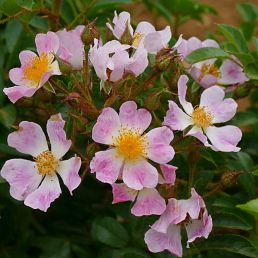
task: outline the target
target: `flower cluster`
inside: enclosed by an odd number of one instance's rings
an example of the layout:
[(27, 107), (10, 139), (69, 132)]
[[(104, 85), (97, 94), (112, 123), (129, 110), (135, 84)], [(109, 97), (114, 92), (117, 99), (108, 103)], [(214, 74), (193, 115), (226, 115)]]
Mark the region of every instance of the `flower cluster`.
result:
[[(97, 144), (106, 145), (107, 149), (97, 151), (92, 159), (86, 165), (99, 181), (110, 185), (113, 193), (113, 203), (132, 201), (131, 213), (136, 216), (161, 215), (145, 234), (145, 242), (151, 252), (169, 251), (178, 257), (182, 257), (182, 250), (180, 230), (181, 226), (185, 226), (188, 238), (187, 244), (192, 243), (196, 238), (203, 237), (207, 238), (212, 229), (212, 219), (207, 210), (203, 199), (192, 187), (190, 199), (177, 199), (175, 194), (168, 197), (159, 189), (166, 185), (166, 189), (177, 187), (176, 170), (181, 169), (170, 164), (176, 152), (172, 146), (175, 131), (183, 131), (183, 136), (193, 136), (199, 140), (199, 148), (209, 148), (214, 151), (229, 152), (237, 152), (241, 149), (237, 146), (242, 136), (241, 130), (235, 126), (227, 125), (217, 127), (213, 125), (228, 122), (236, 114), (237, 104), (233, 98), (225, 98), (225, 85), (236, 86), (248, 80), (237, 58), (232, 55), (231, 59), (224, 60), (219, 67), (216, 60), (212, 59), (193, 64), (182, 70), (177, 83), (177, 97), (168, 101), (168, 110), (167, 103), (162, 103), (163, 108), (158, 111), (167, 110), (159, 124), (152, 122), (152, 113), (143, 107), (138, 109), (135, 98), (116, 96), (112, 89), (103, 109), (97, 110), (98, 116), (95, 121), (93, 115), (89, 116), (94, 124), (92, 131), (92, 140)], [(19, 56), (22, 67), (10, 69), (9, 78), (16, 85), (3, 90), (13, 104), (23, 97), (30, 97), (38, 90), (54, 75), (67, 76), (66, 74), (61, 75), (62, 65), (66, 64), (72, 72), (84, 74), (90, 84), (80, 88), (88, 87), (84, 105), (80, 106), (83, 111), (86, 106), (90, 111), (94, 103), (90, 94), (94, 83), (88, 77), (95, 73), (102, 82), (108, 81), (113, 86), (123, 82), (130, 73), (135, 79), (142, 76), (149, 64), (149, 55), (154, 55), (161, 60), (175, 61), (182, 68), (188, 54), (199, 48), (208, 47), (220, 48), (214, 40), (201, 41), (195, 37), (185, 40), (181, 36), (173, 47), (168, 46), (172, 36), (169, 25), (159, 32), (149, 22), (140, 22), (134, 30), (130, 22), (130, 14), (126, 12), (115, 14), (112, 24), (107, 23), (107, 27), (113, 38), (105, 43), (100, 36), (87, 39), (88, 26), (81, 25), (70, 31), (64, 30), (37, 35), (35, 39), (37, 54), (27, 50), (21, 52)], [(22, 121), (17, 130), (8, 136), (8, 145), (23, 153), (33, 157), (33, 161), (22, 159), (13, 159), (6, 161), (1, 170), (1, 175), (10, 185), (10, 193), (12, 197), (35, 209), (46, 211), (61, 192), (58, 175), (71, 193), (79, 186), (81, 179), (78, 173), (81, 166), (81, 159), (77, 155), (65, 160), (61, 160), (72, 146), (72, 141), (66, 138), (65, 123), (60, 113), (50, 116), (46, 127), (51, 149), (42, 128), (34, 122)], [(189, 76), (203, 87), (199, 104), (188, 102), (186, 98), (189, 85)], [(75, 99), (81, 101), (80, 93), (70, 92), (65, 100)], [(110, 105), (123, 99), (118, 112)], [(178, 101), (183, 109), (177, 105)], [(92, 43), (86, 45), (86, 41)], [(181, 136), (180, 132), (175, 134)]]

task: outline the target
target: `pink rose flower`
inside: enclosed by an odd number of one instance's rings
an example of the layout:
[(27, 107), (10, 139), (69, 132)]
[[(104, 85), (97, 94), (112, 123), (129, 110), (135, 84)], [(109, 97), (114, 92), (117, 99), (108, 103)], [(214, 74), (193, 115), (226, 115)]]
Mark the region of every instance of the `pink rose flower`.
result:
[(152, 130), (145, 134), (143, 133), (149, 126), (151, 122), (151, 114), (145, 109), (137, 109), (137, 104), (133, 101), (127, 101), (121, 105), (119, 114), (112, 108), (104, 108), (92, 130), (92, 139), (96, 142), (111, 146), (108, 150), (97, 152), (92, 160), (90, 164), (91, 172), (96, 174), (97, 179), (102, 182), (112, 184), (119, 178), (130, 188), (136, 190), (141, 190), (144, 188), (154, 188), (158, 183), (159, 174), (156, 168), (147, 161), (149, 159), (159, 164), (165, 164), (172, 160), (174, 153), (174, 149), (169, 145), (173, 138), (173, 132), (167, 127), (159, 127)]
[(36, 123), (24, 121), (20, 123), (18, 131), (9, 134), (8, 139), (8, 145), (23, 153), (28, 154), (34, 157), (34, 161), (22, 159), (11, 159), (6, 161), (1, 170), (1, 175), (10, 185), (10, 193), (12, 197), (18, 200), (24, 200), (24, 204), (35, 209), (39, 209), (46, 212), (52, 202), (62, 193), (57, 175), (57, 172), (72, 195), (73, 189), (77, 188), (82, 180), (78, 174), (81, 164), (80, 158), (75, 156), (67, 160), (60, 160), (67, 152), (72, 144), (71, 140), (67, 140), (64, 128), (65, 122), (59, 113), (50, 117), (47, 123), (47, 131), (51, 146), (51, 150), (49, 150), (45, 135), (40, 126)]
[(203, 200), (196, 192), (192, 187), (191, 194), (191, 198), (186, 200), (177, 200), (173, 198), (168, 200), (168, 204), (165, 211), (155, 223), (151, 227), (145, 234), (145, 238), (144, 239), (147, 245), (149, 250), (154, 253), (161, 252), (167, 250), (178, 257), (182, 257), (181, 230), (181, 226), (184, 225), (186, 229), (188, 239), (187, 244), (187, 248), (190, 242), (191, 243), (197, 238), (201, 237), (208, 238), (209, 235), (212, 229), (212, 218), (208, 213)]
[[(140, 190), (136, 190), (128, 187), (126, 184), (122, 183), (112, 183), (113, 200), (113, 204), (121, 202), (131, 201), (135, 202), (131, 210), (132, 214), (136, 216), (151, 215), (153, 214), (160, 215), (165, 211), (166, 207), (166, 203), (164, 199), (155, 188), (144, 188)], [(169, 184), (174, 185), (176, 177), (176, 173), (175, 172), (177, 168), (171, 165), (165, 164), (164, 165), (160, 165), (162, 174), (163, 175), (159, 174), (159, 184)]]
[[(244, 72), (242, 67), (234, 62), (228, 59), (223, 62), (221, 66), (217, 66), (216, 61), (218, 60), (214, 58), (215, 59), (210, 59), (193, 64), (190, 70), (192, 76), (202, 87), (207, 88), (216, 85), (216, 84), (223, 85), (241, 84), (248, 80), (249, 80), (246, 76)], [(187, 40), (183, 39), (180, 45), (177, 49), (178, 53), (182, 56), (183, 59), (193, 51), (202, 48), (207, 47), (211, 47), (220, 48), (217, 42), (213, 40), (209, 39), (202, 41), (195, 37), (191, 37), (191, 38)], [(236, 62), (240, 64), (240, 62), (237, 58), (232, 55)]]
[(10, 101), (14, 103), (18, 100), (23, 97), (30, 97), (40, 88), (45, 84), (52, 75), (61, 75), (57, 61), (54, 61), (54, 55), (57, 51), (59, 47), (59, 40), (55, 33), (51, 32), (46, 33), (48, 34), (37, 34), (35, 39), (38, 55), (31, 51), (27, 50), (23, 51), (19, 54), (19, 58), (21, 63), (21, 68), (14, 68), (9, 71), (9, 79), (17, 86), (10, 87), (3, 90), (10, 100)]
[(163, 125), (167, 125), (173, 130), (178, 130), (182, 131), (191, 126), (191, 128), (186, 135), (190, 135), (195, 137), (201, 141), (205, 146), (210, 147), (215, 151), (232, 152), (238, 152), (241, 148), (236, 147), (242, 136), (242, 132), (238, 127), (229, 125), (220, 127), (212, 126), (217, 123), (223, 123), (233, 118), (237, 109), (237, 103), (231, 98), (224, 99), (225, 93), (221, 87), (217, 86), (213, 86), (207, 89), (205, 89), (201, 95), (200, 103), (197, 107), (193, 108), (192, 104), (185, 99), (186, 95), (188, 77), (185, 75), (181, 75), (178, 82), (178, 95), (179, 101), (185, 111), (181, 110), (174, 101), (169, 101), (169, 109), (164, 119)]

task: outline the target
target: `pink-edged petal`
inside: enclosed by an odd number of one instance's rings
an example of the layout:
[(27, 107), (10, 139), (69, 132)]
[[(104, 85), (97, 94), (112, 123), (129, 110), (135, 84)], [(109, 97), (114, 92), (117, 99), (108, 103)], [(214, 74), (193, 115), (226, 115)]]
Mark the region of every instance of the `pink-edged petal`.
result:
[[(221, 66), (220, 68), (221, 76), (218, 81), (221, 84), (226, 84), (224, 85), (231, 84), (241, 84), (248, 80), (248, 79), (245, 74), (242, 67), (239, 65), (230, 60), (225, 60)], [(237, 61), (239, 62), (238, 59)]]
[(61, 159), (67, 152), (71, 146), (72, 142), (71, 140), (67, 140), (65, 129), (64, 131), (65, 122), (62, 118), (61, 114), (59, 113), (60, 114), (52, 115), (47, 122), (47, 132), (50, 140), (51, 146), (51, 151), (56, 158), (57, 159)]
[(185, 129), (190, 125), (193, 125), (194, 122), (193, 122), (192, 118), (182, 111), (174, 101), (169, 101), (169, 110), (168, 110), (164, 119), (163, 125), (169, 126), (172, 130), (179, 130), (181, 131)]
[(164, 164), (169, 162), (169, 161), (173, 159), (175, 152), (171, 145), (170, 147), (170, 142), (172, 141), (174, 136), (172, 131), (168, 128), (168, 127), (164, 126), (162, 127), (154, 128), (146, 134), (146, 138), (148, 143), (147, 154), (148, 158), (160, 164)]
[(193, 111), (193, 107), (191, 103), (187, 101), (186, 101), (187, 83), (189, 79), (188, 78), (186, 75), (181, 75), (178, 81), (178, 95), (179, 101), (182, 106), (187, 114), (190, 115), (191, 115)]
[(71, 195), (72, 195), (72, 191), (78, 187), (81, 181), (81, 179), (78, 173), (81, 166), (81, 159), (78, 157), (73, 157), (68, 160), (60, 161), (58, 166), (57, 169), (58, 174), (60, 175), (64, 183), (67, 187), (69, 190)]
[(225, 122), (231, 119), (235, 114), (237, 109), (237, 105), (236, 101), (231, 98), (224, 99), (225, 93), (223, 89), (218, 86), (214, 86), (207, 89), (202, 93), (200, 102), (200, 106), (204, 106), (208, 108), (208, 109), (212, 114), (213, 118), (212, 122), (215, 123), (220, 123)]
[(30, 97), (39, 89), (35, 88), (30, 88), (26, 86), (14, 86), (12, 87), (4, 88), (3, 91), (7, 96), (12, 103), (14, 103), (23, 97)]
[(19, 57), (22, 67), (27, 65), (27, 64), (31, 63), (31, 60), (35, 57), (37, 56), (36, 53), (33, 52), (29, 50), (24, 50), (20, 52)]
[(9, 146), (14, 148), (20, 152), (23, 153), (33, 155), (31, 156), (36, 157), (41, 153), (46, 150), (48, 150), (48, 147), (45, 135), (41, 127), (37, 124), (33, 122), (30, 122), (24, 121), (19, 124), (19, 129), (16, 131), (9, 134), (7, 140)]
[(155, 188), (145, 188), (138, 192), (139, 193), (137, 197), (136, 201), (131, 210), (132, 214), (136, 216), (144, 216), (144, 215), (148, 216), (154, 214), (156, 215), (160, 215), (165, 211), (166, 207), (166, 203), (164, 199)]
[(60, 196), (61, 192), (61, 190), (57, 175), (55, 174), (51, 176), (46, 175), (38, 189), (37, 189), (27, 196), (24, 202), (24, 204), (34, 209), (39, 209), (45, 212), (46, 212), (52, 202)]
[(29, 161), (30, 160), (18, 159), (10, 159), (12, 160), (7, 160), (4, 164), (1, 170), (1, 175), (10, 185), (10, 193), (12, 197), (18, 200), (23, 200), (32, 192), (37, 188), (40, 183), (42, 179), (42, 176), (37, 171), (35, 162)]
[(208, 216), (208, 215), (206, 208), (202, 216), (202, 219), (194, 220), (192, 220), (192, 222), (186, 225), (186, 229), (188, 238), (187, 244), (191, 243), (197, 238), (203, 237), (207, 239), (212, 229), (212, 227), (213, 225), (211, 216)]
[(206, 147), (210, 147), (211, 145), (209, 143), (207, 138), (200, 127), (196, 126), (193, 126), (190, 131), (185, 135), (188, 136), (193, 136), (195, 137), (203, 143)]
[(91, 173), (96, 173), (96, 178), (100, 181), (104, 183), (106, 183), (113, 184), (117, 179), (119, 175), (123, 165), (123, 158), (118, 155), (116, 150), (114, 149), (110, 149), (105, 151), (100, 151), (96, 153), (95, 154), (94, 158), (91, 160), (90, 165)]
[(219, 127), (211, 126), (207, 128), (205, 132), (212, 145), (214, 146), (216, 150), (226, 152), (237, 152), (241, 149), (238, 147), (236, 147), (242, 137), (242, 133), (240, 129), (239, 128), (235, 126), (227, 125), (228, 126)]
[(127, 101), (121, 105), (119, 112), (120, 122), (121, 120), (122, 127), (131, 127), (137, 129), (138, 129), (142, 132), (146, 130), (149, 126), (151, 122), (151, 116), (150, 112), (145, 109), (138, 109), (137, 111), (137, 104), (133, 101)]
[(137, 191), (126, 186), (126, 184), (122, 183), (116, 184), (118, 183), (114, 183), (113, 185), (112, 183), (113, 202), (112, 202), (113, 204), (121, 202), (132, 201), (134, 201), (136, 197), (138, 191)]
[(114, 137), (116, 136), (121, 128), (121, 125), (119, 117), (117, 113), (114, 109), (109, 107), (110, 108), (104, 108), (102, 112), (98, 118), (97, 121), (92, 130), (92, 139), (96, 142), (104, 144), (112, 145)]
[(162, 233), (157, 231), (153, 229), (148, 230), (145, 234), (145, 235), (144, 239), (147, 245), (149, 250), (154, 253), (161, 252), (165, 250), (169, 251), (173, 254), (179, 257), (182, 257), (182, 250), (181, 239), (180, 226), (172, 225), (170, 225), (167, 233)]
[(155, 188), (158, 182), (158, 172), (155, 167), (154, 167), (144, 159), (143, 159), (135, 161), (127, 162), (126, 162), (124, 166), (123, 173), (123, 180), (126, 185), (131, 188), (136, 190), (140, 190), (144, 188), (144, 187), (151, 188)]
[(161, 164), (160, 166), (162, 174), (159, 181), (160, 184), (170, 184), (174, 185), (176, 178), (176, 173), (177, 167), (167, 164)]
[(57, 53), (57, 52), (59, 48), (59, 39), (57, 35), (53, 32), (50, 31), (45, 34), (41, 33), (40, 33), (36, 35), (35, 42), (36, 43), (37, 51), (39, 54), (40, 55), (43, 53)]

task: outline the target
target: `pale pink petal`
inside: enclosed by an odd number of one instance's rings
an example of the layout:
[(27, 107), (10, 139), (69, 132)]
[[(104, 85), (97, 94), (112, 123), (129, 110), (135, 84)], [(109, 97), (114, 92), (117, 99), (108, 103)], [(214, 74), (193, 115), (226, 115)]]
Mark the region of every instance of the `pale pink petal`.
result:
[(19, 85), (23, 85), (27, 83), (25, 81), (24, 83), (23, 76), (24, 78), (24, 73), (23, 69), (19, 68), (14, 68), (9, 71), (9, 78), (14, 84)]
[(81, 179), (78, 173), (81, 166), (81, 159), (78, 157), (73, 157), (68, 160), (60, 161), (58, 166), (57, 169), (58, 174), (60, 175), (64, 183), (67, 187), (69, 190), (71, 195), (72, 195), (72, 191), (78, 187), (81, 181)]
[(21, 51), (19, 55), (19, 59), (21, 63), (22, 67), (25, 66), (30, 63), (33, 58), (38, 56), (33, 52), (29, 50), (24, 50), (22, 51)]
[(113, 204), (121, 202), (132, 201), (134, 201), (136, 197), (137, 193), (137, 191), (128, 187), (123, 183), (118, 183), (120, 184), (113, 183), (115, 184), (112, 184), (113, 202), (112, 202)]
[(161, 252), (165, 250), (169, 251), (173, 254), (179, 257), (182, 257), (182, 248), (181, 241), (180, 226), (172, 225), (170, 225), (167, 233), (162, 233), (157, 231), (153, 229), (148, 230), (145, 234), (145, 235), (144, 239), (147, 245), (149, 250), (154, 253)]
[(35, 88), (31, 88), (26, 86), (14, 86), (12, 87), (4, 88), (3, 91), (7, 96), (12, 103), (14, 103), (23, 97), (30, 97), (39, 89)]
[(41, 128), (37, 123), (24, 121), (19, 124), (19, 129), (16, 131), (9, 134), (7, 139), (8, 145), (14, 148), (20, 152), (23, 153), (33, 155), (31, 156), (36, 157), (41, 153), (46, 150), (48, 150), (48, 147), (45, 135)]
[(155, 128), (150, 131), (146, 134), (146, 138), (148, 142), (147, 154), (148, 158), (160, 164), (164, 164), (169, 162), (169, 161), (173, 159), (175, 153), (174, 150), (170, 144), (170, 143), (173, 139), (173, 133), (168, 127), (164, 126), (163, 127)]
[(208, 138), (216, 150), (226, 152), (237, 152), (241, 149), (238, 147), (236, 147), (242, 137), (242, 133), (240, 129), (237, 127), (229, 125), (221, 127), (216, 127), (212, 126), (208, 127), (205, 132)]
[(161, 184), (170, 184), (174, 185), (176, 178), (176, 173), (177, 167), (167, 164), (161, 164), (160, 166), (162, 174), (161, 180), (158, 182)]
[(52, 115), (47, 122), (47, 132), (50, 140), (51, 146), (51, 151), (56, 158), (57, 159), (61, 159), (67, 152), (71, 146), (72, 142), (71, 140), (67, 140), (65, 129), (64, 131), (65, 122), (62, 118), (61, 114), (59, 113), (60, 114)]
[(97, 172), (96, 173), (96, 178), (100, 181), (104, 183), (106, 183), (113, 184), (117, 179), (122, 168), (123, 163), (123, 159), (120, 155), (119, 157), (115, 149), (108, 149), (110, 150), (96, 152), (94, 158), (91, 160), (90, 165), (91, 173)]
[(164, 119), (163, 125), (169, 126), (172, 130), (179, 130), (181, 131), (185, 129), (190, 125), (193, 125), (194, 123), (192, 119), (192, 118), (182, 111), (174, 101), (169, 101), (169, 110), (168, 110)]
[(199, 140), (207, 147), (211, 147), (211, 145), (209, 143), (207, 138), (200, 127), (196, 126), (193, 126), (186, 135), (187, 136), (193, 136), (197, 138)]
[(118, 135), (119, 131), (121, 128), (120, 120), (118, 115), (116, 111), (112, 108), (108, 107), (110, 108), (104, 108), (102, 112), (98, 118), (97, 121), (92, 130), (92, 139), (96, 142), (104, 144), (112, 145), (113, 144), (113, 140), (116, 135)]
[(61, 192), (61, 190), (58, 179), (56, 174), (54, 174), (51, 176), (46, 175), (38, 189), (37, 189), (26, 197), (24, 204), (34, 209), (39, 209), (45, 212), (46, 212), (52, 202), (60, 196)]
[(220, 123), (225, 122), (231, 119), (236, 113), (237, 108), (237, 104), (236, 101), (231, 98), (224, 99), (225, 93), (223, 89), (218, 86), (214, 86), (207, 89), (202, 93), (200, 102), (200, 106), (204, 106), (208, 108), (208, 109), (212, 114), (213, 118), (212, 122), (215, 123)]
[[(217, 77), (214, 76), (210, 74), (202, 74), (202, 73), (200, 69), (201, 68), (195, 67), (199, 64), (194, 64), (191, 69), (191, 75), (195, 81), (197, 81), (202, 87), (207, 88), (212, 86), (216, 84), (217, 82)], [(201, 81), (200, 79), (201, 77)]]
[(140, 22), (137, 26), (135, 32), (136, 34), (137, 32), (141, 34), (146, 35), (148, 34), (156, 31), (154, 26), (151, 23), (143, 21), (144, 22)]
[(12, 160), (7, 160), (4, 164), (1, 170), (1, 175), (10, 185), (10, 193), (12, 197), (18, 200), (23, 200), (32, 192), (38, 187), (42, 179), (42, 176), (38, 173), (35, 162), (33, 162), (28, 160), (20, 159), (10, 159)]
[(145, 109), (138, 109), (137, 111), (137, 104), (133, 101), (127, 101), (120, 106), (119, 115), (120, 120), (122, 125), (122, 127), (131, 127), (137, 129), (138, 129), (142, 132), (146, 130), (149, 126), (151, 122), (151, 116), (150, 112)]
[(41, 33), (37, 34), (35, 38), (36, 48), (37, 46), (37, 51), (39, 54), (40, 55), (43, 53), (57, 53), (57, 52), (59, 48), (59, 39), (57, 35), (53, 32), (50, 31), (45, 34)]
[(164, 199), (155, 188), (145, 188), (138, 192), (139, 193), (137, 197), (136, 201), (131, 210), (132, 214), (136, 216), (144, 216), (144, 215), (148, 216), (154, 214), (156, 215), (160, 215), (165, 211), (166, 207), (166, 203)]
[[(230, 60), (225, 60), (219, 69), (221, 73), (221, 78), (219, 78), (218, 82), (221, 84), (226, 84), (224, 85), (231, 84), (241, 84), (248, 80), (248, 79), (245, 74), (242, 67)], [(238, 62), (240, 61), (238, 60), (237, 60)]]
[(202, 47), (202, 43), (199, 39), (195, 37), (191, 37), (191, 38), (187, 40), (183, 39), (182, 42), (178, 48), (178, 53), (184, 58), (188, 55), (193, 51), (197, 49)]
[(143, 159), (135, 161), (127, 162), (126, 162), (124, 166), (123, 173), (123, 180), (126, 185), (131, 188), (136, 190), (140, 190), (144, 188), (144, 187), (151, 188), (155, 188), (158, 182), (158, 172), (155, 167), (154, 167), (144, 159)]
[(188, 78), (186, 75), (181, 75), (178, 81), (178, 95), (179, 101), (182, 106), (187, 114), (190, 115), (191, 115), (193, 111), (193, 107), (191, 103), (187, 101), (186, 101), (187, 83), (189, 79)]
[(207, 39), (202, 42), (202, 47), (212, 47), (219, 48), (219, 47), (218, 43), (214, 40), (210, 39)]

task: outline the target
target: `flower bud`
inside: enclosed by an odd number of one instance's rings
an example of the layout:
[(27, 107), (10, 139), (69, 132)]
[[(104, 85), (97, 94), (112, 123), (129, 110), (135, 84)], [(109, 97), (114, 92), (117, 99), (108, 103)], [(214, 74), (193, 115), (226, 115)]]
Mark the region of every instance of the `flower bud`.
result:
[(94, 42), (94, 38), (99, 39), (100, 37), (100, 33), (97, 27), (96, 26), (95, 21), (92, 22), (85, 26), (85, 28), (82, 33), (81, 38), (83, 42), (85, 45), (89, 45), (93, 43)]
[(246, 83), (238, 86), (237, 87), (235, 91), (234, 96), (237, 98), (243, 98), (249, 95), (250, 92), (252, 87), (251, 86), (250, 84)]
[(229, 171), (231, 172), (226, 172), (222, 174), (221, 179), (221, 183), (224, 188), (225, 186), (225, 188), (234, 186), (237, 182), (238, 177), (243, 173), (237, 172), (233, 172)]
[(59, 65), (59, 68), (62, 74), (67, 74), (71, 73), (73, 69), (72, 70), (72, 65), (68, 62), (62, 59), (58, 56), (56, 54), (54, 55)]

